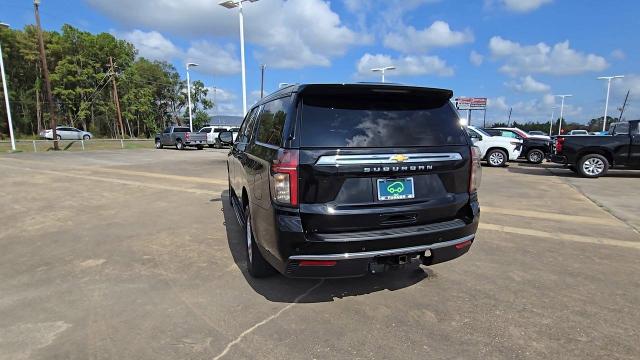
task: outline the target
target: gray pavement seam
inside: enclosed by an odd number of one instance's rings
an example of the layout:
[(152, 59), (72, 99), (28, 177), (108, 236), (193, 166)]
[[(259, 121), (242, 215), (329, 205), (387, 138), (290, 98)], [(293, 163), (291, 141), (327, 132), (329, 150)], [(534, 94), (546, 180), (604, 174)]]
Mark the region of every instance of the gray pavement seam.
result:
[(259, 322), (254, 325), (240, 334), (237, 338), (230, 342), (220, 354), (213, 358), (213, 360), (217, 360), (223, 357), (230, 351), (232, 347), (240, 342), (246, 336), (261, 326), (279, 317), (283, 313), (297, 304), (301, 300), (308, 295), (314, 290), (323, 284), (325, 280), (320, 280), (318, 283), (299, 296), (290, 304), (284, 307), (274, 314)]

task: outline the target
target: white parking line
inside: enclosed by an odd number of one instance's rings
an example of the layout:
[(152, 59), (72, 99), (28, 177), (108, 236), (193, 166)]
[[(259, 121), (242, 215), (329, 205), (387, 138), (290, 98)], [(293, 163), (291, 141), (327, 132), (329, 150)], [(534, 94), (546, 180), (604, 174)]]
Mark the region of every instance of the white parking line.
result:
[(220, 195), (220, 191), (213, 191), (191, 188), (187, 188), (171, 186), (142, 182), (127, 180), (108, 178), (86, 175), (57, 171), (30, 168), (26, 167), (19, 167), (2, 164), (0, 164), (0, 167), (10, 168), (12, 169), (28, 171), (49, 174), (59, 176), (69, 177), (95, 181), (99, 181), (120, 184), (141, 187), (163, 190), (187, 192), (197, 194), (204, 194), (212, 196)]
[(640, 250), (640, 241), (628, 241), (598, 237), (594, 237), (553, 232), (554, 233), (537, 230), (499, 225), (493, 224), (481, 223), (478, 229), (510, 233), (521, 235), (525, 235), (556, 240), (562, 240), (583, 243), (617, 246)]
[(610, 214), (603, 212), (604, 217), (601, 218), (561, 214), (557, 213), (532, 211), (513, 209), (491, 207), (485, 206), (481, 206), (481, 211), (486, 213), (504, 215), (541, 219), (548, 220), (581, 223), (588, 224), (607, 225), (616, 226), (625, 225), (624, 223), (613, 217)]

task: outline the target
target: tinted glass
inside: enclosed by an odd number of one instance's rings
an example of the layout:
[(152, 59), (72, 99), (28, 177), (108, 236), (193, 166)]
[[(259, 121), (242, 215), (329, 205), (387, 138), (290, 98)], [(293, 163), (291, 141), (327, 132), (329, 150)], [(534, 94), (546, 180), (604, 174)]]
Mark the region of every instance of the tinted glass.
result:
[(283, 131), (288, 109), (291, 103), (290, 97), (274, 100), (263, 105), (263, 109), (259, 117), (257, 136), (257, 141), (276, 146), (280, 146), (282, 143)]
[(210, 133), (212, 129), (210, 128), (204, 128), (199, 131), (201, 133)]
[(221, 132), (228, 131), (227, 129), (223, 128), (215, 128), (213, 131), (217, 133)]
[(502, 130), (500, 136), (505, 137), (514, 138), (518, 138), (518, 135), (510, 131), (506, 131)]
[(170, 133), (170, 128), (166, 128), (163, 132), (164, 133)]
[(183, 127), (178, 127), (174, 128), (174, 133), (176, 133), (181, 132), (179, 133), (189, 132), (190, 130), (189, 128)]
[(629, 124), (627, 123), (620, 123), (616, 125), (614, 134), (628, 134), (629, 132)]
[(467, 136), (464, 130), (459, 124), (459, 117), (448, 101), (431, 104), (429, 98), (406, 98), (401, 95), (385, 94), (376, 96), (348, 96), (338, 97), (324, 96), (304, 97), (303, 104), (300, 137), (301, 145), (305, 147), (390, 147), (458, 145), (467, 143)]
[(229, 130), (224, 131), (239, 132), (240, 134), (237, 140), (238, 143), (246, 143), (249, 141), (255, 125), (255, 121), (259, 108), (254, 108), (247, 116), (241, 127), (242, 128), (233, 128)]

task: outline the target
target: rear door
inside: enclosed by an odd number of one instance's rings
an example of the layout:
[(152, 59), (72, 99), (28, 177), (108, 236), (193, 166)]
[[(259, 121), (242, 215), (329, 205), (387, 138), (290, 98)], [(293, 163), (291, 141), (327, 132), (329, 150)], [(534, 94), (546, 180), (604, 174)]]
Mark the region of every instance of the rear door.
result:
[(640, 122), (631, 122), (630, 125), (631, 142), (629, 160), (631, 166), (640, 167)]
[(309, 233), (328, 233), (423, 224), (454, 219), (469, 199), (470, 149), (468, 136), (459, 123), (459, 116), (449, 101), (451, 93), (443, 90), (400, 87), (396, 88), (355, 86), (349, 90), (342, 89), (339, 93), (312, 91), (301, 95), (297, 134), (300, 149), (299, 180), (300, 211), (304, 230)]

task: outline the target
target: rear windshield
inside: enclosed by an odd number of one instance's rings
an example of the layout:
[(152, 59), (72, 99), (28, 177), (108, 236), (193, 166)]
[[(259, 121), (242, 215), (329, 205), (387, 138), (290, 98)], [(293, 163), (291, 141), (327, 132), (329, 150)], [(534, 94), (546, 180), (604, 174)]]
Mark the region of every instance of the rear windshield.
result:
[(190, 129), (185, 127), (186, 128), (180, 128), (176, 127), (175, 129), (174, 127), (174, 132), (189, 132)]
[(460, 125), (458, 115), (448, 101), (430, 104), (428, 99), (415, 97), (407, 98), (398, 95), (384, 94), (384, 96), (348, 97), (316, 96), (306, 96), (303, 100), (303, 105), (300, 134), (301, 147), (402, 147), (458, 145), (467, 143), (465, 131)]

